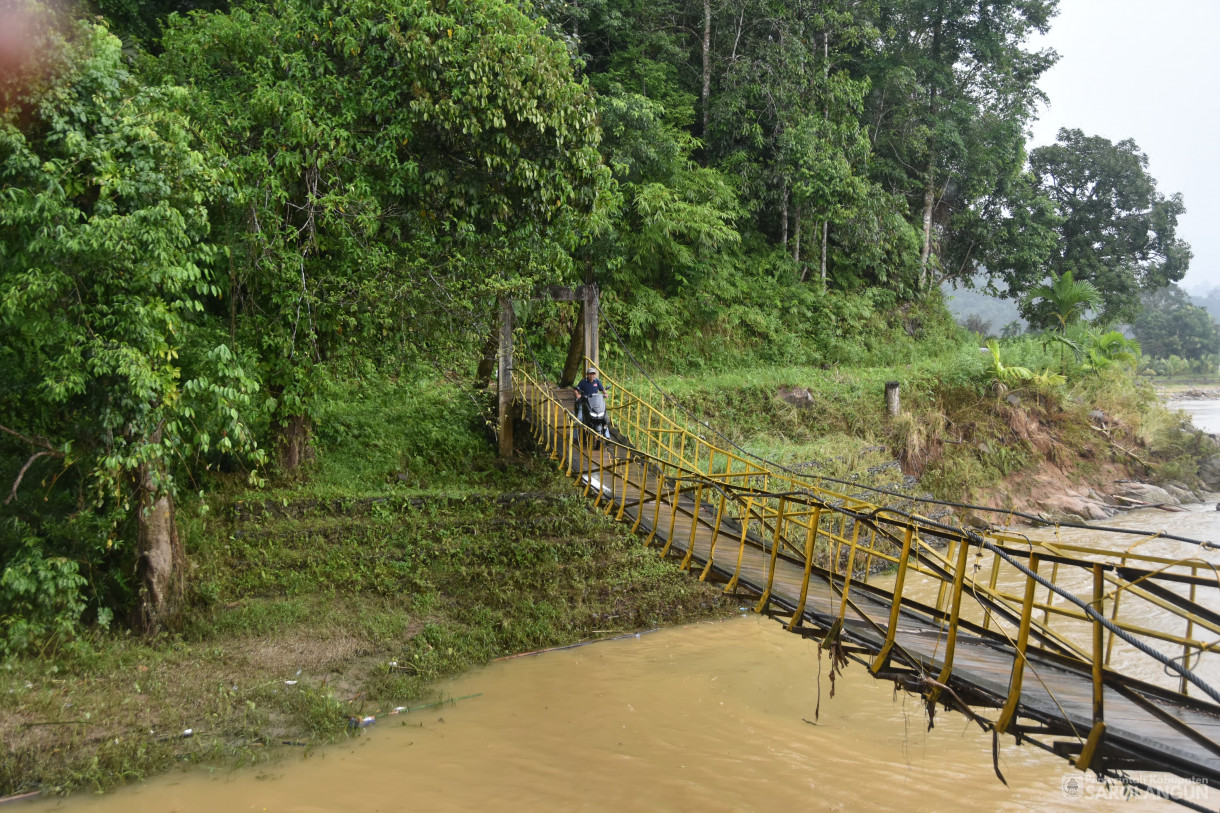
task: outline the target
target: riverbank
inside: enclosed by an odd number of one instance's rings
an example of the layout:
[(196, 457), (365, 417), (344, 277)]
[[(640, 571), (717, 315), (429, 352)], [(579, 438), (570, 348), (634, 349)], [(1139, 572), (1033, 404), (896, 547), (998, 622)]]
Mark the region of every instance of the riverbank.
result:
[[(920, 505), (919, 509), (978, 526), (1026, 522), (1010, 512), (1026, 513), (1047, 522), (1087, 522), (1107, 519), (1132, 508), (1212, 501), (1220, 486), (1220, 446), (1214, 437), (1191, 426), (1149, 386), (1121, 367), (1086, 375), (1069, 387), (1003, 386), (970, 368), (972, 360), (952, 357), (927, 359), (901, 367), (855, 368), (774, 367), (699, 377), (659, 376), (655, 378), (692, 422), (708, 424), (722, 434), (723, 441), (839, 490), (870, 489), (993, 509), (985, 512)], [(888, 415), (883, 390), (891, 380), (899, 384), (902, 408), (897, 416)], [(869, 499), (898, 500), (873, 491)]]
[[(150, 639), (103, 629), (70, 647), (12, 661), (0, 673), (0, 797), (31, 792), (103, 791), (183, 765), (241, 766), (263, 763), (291, 750), (310, 749), (358, 735), (367, 718), (436, 700), (434, 681), (502, 656), (698, 619), (725, 617), (737, 607), (719, 588), (699, 582), (639, 544), (623, 526), (592, 510), (548, 460), (525, 454), (509, 467), (497, 467), (489, 449), (475, 451), (464, 474), (420, 475), (421, 490), (380, 474), (341, 491), (321, 487), (334, 476), (325, 459), (346, 444), (326, 443), (313, 478), (260, 492), (220, 488), (208, 502), (182, 505), (179, 521), (191, 564), (188, 603), (172, 632)], [(348, 424), (354, 445), (362, 444), (363, 427)]]
[[(208, 813), (231, 810), (358, 811), (415, 809), (441, 813), (607, 810), (641, 813), (657, 810), (804, 810), (815, 795), (820, 809), (881, 813), (894, 810), (1062, 811), (1079, 809), (1094, 813), (1166, 813), (1181, 809), (1157, 800), (1124, 797), (1121, 786), (1102, 797), (1100, 783), (1053, 755), (1003, 737), (998, 746), (999, 781), (993, 769), (991, 736), (956, 713), (941, 712), (930, 731), (922, 703), (853, 663), (837, 676), (833, 699), (825, 665), (818, 680), (818, 641), (789, 633), (771, 619), (751, 615), (713, 624), (694, 624), (575, 650), (500, 662), (444, 683), (453, 697), (480, 696), (376, 722), (364, 744), (335, 749), (324, 759), (285, 759), (274, 768), (218, 777), (199, 770), (81, 802), (77, 813)], [(1094, 792), (1086, 804), (1066, 799), (1061, 784), (1069, 775)], [(53, 813), (49, 802), (32, 807), (31, 813)]]

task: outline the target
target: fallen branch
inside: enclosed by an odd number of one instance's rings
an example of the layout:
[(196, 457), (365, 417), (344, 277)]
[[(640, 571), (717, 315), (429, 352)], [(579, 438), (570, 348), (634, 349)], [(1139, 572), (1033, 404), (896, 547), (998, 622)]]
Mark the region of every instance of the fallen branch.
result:
[(1118, 495), (1114, 495), (1113, 499), (1123, 502), (1133, 507), (1142, 508), (1154, 508), (1171, 512), (1184, 512), (1186, 509), (1176, 506), (1163, 503), (1151, 503), (1131, 498)]
[(1141, 465), (1145, 470), (1150, 471), (1152, 470), (1152, 466), (1138, 456), (1133, 452), (1123, 447), (1112, 440), (1109, 441), (1110, 446), (1122, 452)]
[(5, 805), (10, 803), (28, 800), (32, 799), (42, 794), (42, 790), (38, 790), (1, 798), (0, 799), (0, 805)]

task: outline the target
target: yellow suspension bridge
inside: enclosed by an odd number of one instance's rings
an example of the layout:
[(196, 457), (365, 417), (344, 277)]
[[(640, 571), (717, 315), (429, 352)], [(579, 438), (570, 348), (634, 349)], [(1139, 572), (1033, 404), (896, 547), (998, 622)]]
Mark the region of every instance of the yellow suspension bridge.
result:
[(851, 660), (925, 698), (930, 724), (938, 706), (959, 711), (992, 733), (997, 750), (1003, 734), (1049, 750), (1077, 766), (1164, 796), (1130, 771), (1165, 773), (1216, 787), (1220, 781), (1220, 693), (1212, 683), (1220, 672), (1220, 573), (1201, 557), (1181, 559), (1141, 553), (1128, 537), (1107, 546), (1035, 539), (1014, 531), (965, 529), (833, 490), (708, 439), (706, 429), (632, 389), (624, 377), (597, 366), (606, 385), (614, 440), (601, 439), (574, 418), (574, 393), (546, 382), (526, 364), (504, 365), (501, 372), (511, 376), (511, 405), (529, 426), (535, 441), (601, 511), (627, 524), (663, 556), (677, 557), (685, 570), (757, 598), (755, 609), (778, 617), (789, 630), (818, 640), (838, 671)]

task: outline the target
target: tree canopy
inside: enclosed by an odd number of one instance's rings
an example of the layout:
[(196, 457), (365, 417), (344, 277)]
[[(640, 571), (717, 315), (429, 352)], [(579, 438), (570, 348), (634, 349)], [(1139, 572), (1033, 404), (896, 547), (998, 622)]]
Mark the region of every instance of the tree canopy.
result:
[(313, 367), (354, 343), (409, 343), (419, 334), (406, 326), (425, 319), (434, 335), (465, 327), (460, 319), (437, 318), (436, 300), (455, 297), (468, 305), (496, 292), (548, 281), (563, 268), (555, 262), (592, 213), (604, 180), (592, 94), (572, 74), (567, 51), (514, 6), (495, 0), (452, 1), (442, 8), (420, 0), (390, 2), (246, 4), (229, 14), (203, 14), (170, 26), (153, 70), (163, 79), (192, 87), (190, 110), (203, 140), (222, 161), (228, 193), (214, 205), (218, 234), (233, 258), (223, 288), (232, 339), (255, 354), (272, 396), (281, 462), (290, 469), (300, 461), (310, 406)]
[[(1100, 320), (1105, 321), (1130, 320), (1138, 309), (1140, 293), (1156, 290), (1185, 276), (1191, 257), (1190, 246), (1176, 235), (1178, 217), (1186, 210), (1181, 195), (1162, 196), (1148, 170), (1148, 158), (1131, 139), (1114, 143), (1100, 136), (1086, 136), (1081, 130), (1061, 128), (1056, 144), (1036, 149), (1030, 155), (1031, 170), (1044, 194), (1053, 202), (1058, 220), (1054, 248), (1046, 268), (1057, 275), (1070, 271), (1077, 281), (1093, 283), (1101, 293)], [(1009, 289), (1024, 290), (1039, 280), (1029, 272), (1013, 271), (1008, 277)]]
[(214, 256), (205, 201), (218, 179), (192, 145), (186, 119), (178, 112), (186, 98), (183, 88), (142, 86), (122, 65), (121, 43), (102, 27), (80, 23), (49, 35), (42, 46), (53, 72), (19, 96), (0, 119), (0, 353), (5, 368), (0, 423), (7, 444), (26, 458), (6, 494), (6, 502), (23, 502), (23, 481), (58, 487), (55, 497), (76, 508), (67, 524), (38, 528), (33, 509), (17, 508), (17, 534), (24, 548), (101, 549), (108, 556), (132, 520), (141, 526), (140, 555), (146, 555), (144, 526), (153, 505), (173, 492), (177, 465), (199, 454), (253, 452), (254, 442), (248, 427), (251, 386), (226, 346), (191, 345), (191, 335), (204, 301), (218, 292), (207, 270)]
[(1220, 352), (1220, 334), (1210, 314), (1204, 309), (1193, 304), (1189, 296), (1176, 285), (1171, 285), (1142, 295), (1140, 311), (1131, 326), (1146, 355), (1164, 359), (1174, 356), (1188, 360), (1197, 360)]

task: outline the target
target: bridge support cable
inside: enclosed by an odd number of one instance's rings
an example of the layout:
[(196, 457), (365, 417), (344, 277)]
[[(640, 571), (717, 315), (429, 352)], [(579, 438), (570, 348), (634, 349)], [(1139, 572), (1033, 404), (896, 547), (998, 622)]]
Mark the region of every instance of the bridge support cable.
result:
[[(709, 432), (744, 456), (758, 461), (771, 469), (784, 472), (794, 477), (819, 480), (923, 504), (1018, 517), (1033, 524), (1123, 534), (1147, 536), (1147, 532), (1118, 526), (1103, 526), (1084, 523), (1060, 522), (1050, 523), (1045, 518), (1024, 512), (919, 496), (821, 474), (797, 471), (748, 450), (706, 423), (699, 420), (694, 413), (659, 385), (632, 353), (630, 349), (609, 318), (603, 315), (602, 320), (609, 329), (629, 362), (662, 398), (696, 425)], [(1161, 533), (1159, 537), (1201, 546), (1205, 549), (1220, 549), (1219, 543), (1173, 534)], [(815, 465), (824, 466), (824, 462), (812, 461)]]

